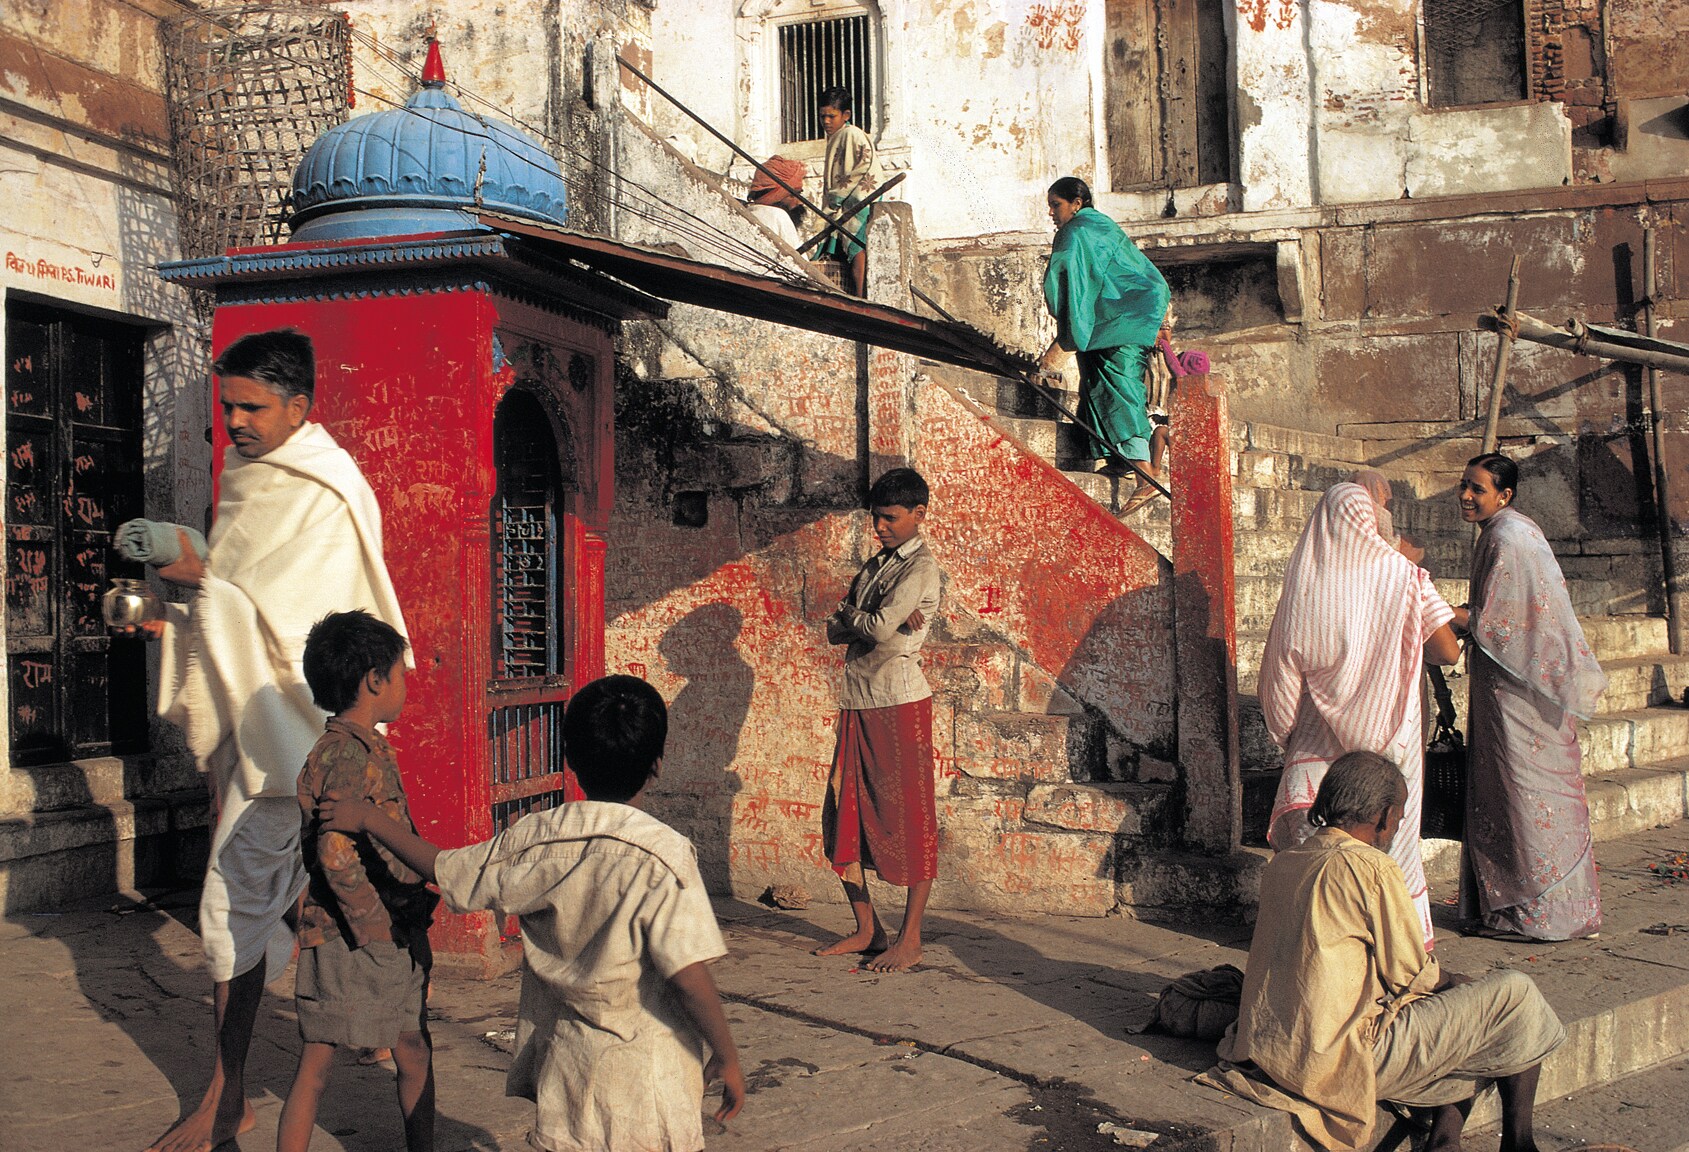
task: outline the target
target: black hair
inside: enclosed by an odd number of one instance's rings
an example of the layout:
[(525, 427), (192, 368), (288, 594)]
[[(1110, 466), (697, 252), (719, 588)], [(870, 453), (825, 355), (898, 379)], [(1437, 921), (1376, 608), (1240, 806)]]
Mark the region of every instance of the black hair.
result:
[(835, 86), (823, 89), (819, 97), (818, 106), (823, 108), (830, 107), (846, 113), (853, 112), (853, 105), (851, 93), (843, 87)]
[(590, 682), (573, 695), (568, 704), (563, 723), (565, 758), (589, 800), (625, 802), (637, 795), (650, 780), (664, 751), (668, 727), (666, 707), (658, 691), (645, 681), (629, 675), (613, 675)]
[(1399, 768), (1394, 762), (1379, 754), (1365, 751), (1355, 751), (1344, 754), (1334, 761), (1324, 776), (1307, 819), (1315, 827), (1341, 827), (1351, 825), (1376, 823), (1388, 809), (1405, 801), (1407, 784)]
[(385, 677), (409, 646), (406, 639), (391, 626), (361, 609), (328, 614), (314, 624), (307, 636), (303, 659), (304, 675), (317, 705), (332, 714), (340, 714), (357, 702), (360, 688), (367, 674), (374, 671)]
[(1494, 479), (1498, 490), (1512, 490), (1517, 497), (1519, 478), (1519, 468), (1515, 461), (1497, 452), (1487, 452), (1471, 458), (1467, 463), (1467, 467), (1478, 467), (1490, 473)]
[(912, 468), (900, 467), (885, 472), (874, 482), (868, 494), (867, 508), (899, 506), (911, 509), (930, 503), (930, 492), (928, 484), (920, 474)]
[(1067, 201), (1078, 201), (1083, 208), (1093, 206), (1093, 194), (1087, 183), (1078, 177), (1069, 176), (1058, 179), (1049, 187), (1047, 195), (1052, 195)]
[(314, 347), (309, 337), (293, 329), (281, 329), (246, 335), (226, 348), (213, 364), (213, 371), (219, 376), (245, 377), (258, 381), (285, 400), (296, 395), (305, 397), (308, 402), (314, 402), (315, 372)]

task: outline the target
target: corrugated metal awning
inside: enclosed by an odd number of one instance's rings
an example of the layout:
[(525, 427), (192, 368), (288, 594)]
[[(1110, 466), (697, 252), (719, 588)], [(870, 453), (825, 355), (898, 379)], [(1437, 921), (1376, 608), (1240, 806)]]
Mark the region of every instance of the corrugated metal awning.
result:
[(1018, 377), (1036, 369), (1034, 358), (1004, 348), (987, 334), (959, 322), (927, 318), (882, 304), (609, 239), (492, 212), (478, 212), (477, 217), (485, 225), (544, 245), (551, 255), (572, 260), (654, 296), (870, 344), (998, 376)]

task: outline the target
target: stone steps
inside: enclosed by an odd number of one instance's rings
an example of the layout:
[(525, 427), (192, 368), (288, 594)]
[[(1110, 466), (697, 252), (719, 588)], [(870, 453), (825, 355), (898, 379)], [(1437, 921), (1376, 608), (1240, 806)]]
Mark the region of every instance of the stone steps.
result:
[(1668, 654), (1636, 656), (1601, 662), (1610, 682), (1598, 705), (1602, 713), (1627, 711), (1682, 699), (1685, 686), (1689, 684), (1689, 656), (1673, 656)]
[(130, 757), (95, 757), (71, 762), (8, 770), (0, 774), (0, 817), (71, 809), (87, 805), (101, 806), (120, 803), (132, 797), (188, 790), (200, 785), (200, 777), (184, 757), (147, 755)]
[(1028, 712), (959, 711), (954, 715), (956, 771), (969, 778), (1032, 783), (1067, 783), (1090, 780), (1097, 774), (1105, 752), (1098, 724), (1086, 716)]
[(1627, 658), (1667, 652), (1669, 648), (1666, 617), (1630, 613), (1626, 615), (1584, 617), (1579, 620), (1586, 639), (1595, 655), (1603, 664)]
[(1689, 754), (1643, 767), (1621, 769), (1587, 777), (1585, 781), (1593, 836), (1596, 841), (1610, 840), (1681, 821), (1686, 814), (1686, 799), (1689, 795)]
[(197, 787), (163, 794), (0, 817), (0, 910), (9, 913), (53, 908), (92, 893), (196, 879), (204, 865), (209, 812), (207, 790)]
[(1659, 706), (1629, 711), (1601, 714), (1578, 724), (1584, 775), (1591, 776), (1617, 770), (1644, 767), (1677, 757), (1689, 748), (1689, 709), (1677, 706)]
[[(1453, 496), (1462, 466), (1478, 449), (1467, 437), (1402, 435), (1374, 437), (1332, 436), (1248, 421), (1234, 427), (1234, 521), (1241, 757), (1245, 770), (1245, 823), (1259, 835), (1276, 782), (1281, 755), (1266, 733), (1253, 693), (1266, 634), (1280, 595), (1284, 568), (1323, 492), (1364, 466), (1378, 467), (1392, 478), (1396, 527), (1427, 549), (1426, 564), (1434, 573), (1459, 574), (1469, 571), (1473, 532), (1460, 516)], [(1648, 542), (1585, 540), (1557, 545), (1571, 598), (1611, 682), (1598, 716), (1580, 726), (1594, 833), (1602, 842), (1689, 816), (1689, 766), (1679, 760), (1689, 748), (1689, 709), (1669, 707), (1689, 682), (1689, 659), (1666, 655), (1663, 605), (1645, 592), (1659, 564)], [(968, 782), (984, 786), (1053, 787), (1107, 778), (1106, 752), (1085, 724), (1071, 717), (1051, 717), (1013, 695), (991, 698), (1004, 711), (957, 720), (956, 770)], [(1246, 853), (1231, 861), (1185, 860), (1159, 852), (1120, 859), (1120, 900), (1139, 913), (1249, 901), (1254, 866)], [(1070, 422), (1041, 418), (1041, 404), (1019, 385), (986, 382), (968, 389), (982, 403), (1000, 399), (1015, 409), (1010, 431), (1061, 465), (1077, 458), (1080, 436)], [(1117, 513), (1137, 481), (1068, 469), (1067, 477), (1099, 504)], [(1156, 499), (1128, 519), (1131, 528), (1165, 556), (1171, 553), (1170, 506)], [(1439, 593), (1456, 605), (1469, 598), (1465, 578), (1438, 579)], [(1464, 708), (1463, 682), (1453, 680), (1457, 706)]]

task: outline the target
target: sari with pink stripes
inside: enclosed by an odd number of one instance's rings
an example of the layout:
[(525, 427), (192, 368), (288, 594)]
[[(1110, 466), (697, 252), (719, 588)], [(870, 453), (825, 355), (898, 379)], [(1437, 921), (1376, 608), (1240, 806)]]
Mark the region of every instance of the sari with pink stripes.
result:
[(1286, 756), (1271, 817), (1268, 842), (1278, 851), (1295, 846), (1314, 831), (1305, 818), (1330, 763), (1346, 752), (1364, 750), (1384, 755), (1400, 767), (1408, 787), (1407, 809), (1391, 849), (1420, 915), (1428, 949), (1434, 942), (1419, 836), (1424, 744), (1421, 680), (1424, 642), (1454, 615), (1425, 572), (1381, 538), (1373, 498), (1359, 484), (1341, 483), (1329, 490), (1313, 513), (1291, 557), (1262, 660), (1258, 691), (1267, 728)]

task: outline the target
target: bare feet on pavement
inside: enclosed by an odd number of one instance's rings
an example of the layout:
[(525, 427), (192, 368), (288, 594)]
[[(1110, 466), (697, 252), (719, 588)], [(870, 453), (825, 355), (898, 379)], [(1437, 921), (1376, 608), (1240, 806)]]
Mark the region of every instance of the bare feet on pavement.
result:
[(876, 931), (871, 933), (857, 932), (830, 945), (818, 947), (812, 950), (811, 954), (818, 956), (830, 956), (860, 953), (877, 953), (886, 951), (887, 939), (883, 932)]
[(866, 970), (877, 972), (899, 972), (906, 971), (918, 964), (923, 956), (920, 942), (903, 939), (899, 939), (896, 943), (863, 965)]
[(216, 1102), (208, 1098), (195, 1111), (181, 1120), (147, 1148), (145, 1152), (212, 1152), (237, 1136), (252, 1130), (256, 1125), (256, 1117), (250, 1101), (243, 1102), (243, 1112), (233, 1131), (227, 1131), (218, 1122)]

